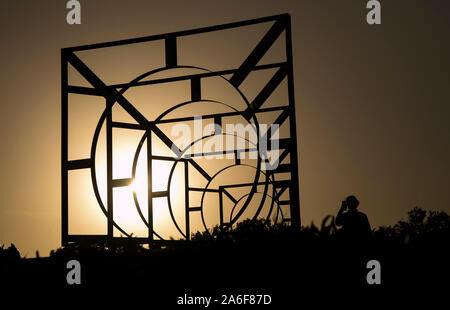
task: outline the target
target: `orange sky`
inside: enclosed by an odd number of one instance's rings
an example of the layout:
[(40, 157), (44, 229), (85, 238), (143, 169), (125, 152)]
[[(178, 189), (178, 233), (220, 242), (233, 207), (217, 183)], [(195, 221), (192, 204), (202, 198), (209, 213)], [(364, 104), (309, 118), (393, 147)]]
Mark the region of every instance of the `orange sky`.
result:
[(60, 244), (60, 48), (65, 47), (182, 30), (290, 12), (293, 25), (294, 75), (299, 146), (301, 213), (303, 224), (320, 221), (325, 215), (336, 213), (342, 199), (349, 194), (355, 194), (361, 201), (361, 210), (366, 212), (373, 226), (392, 224), (406, 215), (407, 211), (418, 204), (426, 209), (450, 211), (450, 198), (446, 194), (449, 183), (450, 167), (449, 117), (450, 113), (448, 85), (450, 64), (448, 57), (450, 50), (449, 42), (450, 10), (448, 1), (382, 1), (382, 26), (368, 26), (365, 21), (365, 1), (245, 1), (82, 1), (82, 25), (68, 26), (65, 21), (65, 1), (10, 1), (2, 5), (0, 20), (2, 56), (0, 60), (1, 102), (0, 192), (2, 199), (0, 206), (0, 245), (14, 242), (23, 255), (33, 256), (37, 248), (43, 256)]

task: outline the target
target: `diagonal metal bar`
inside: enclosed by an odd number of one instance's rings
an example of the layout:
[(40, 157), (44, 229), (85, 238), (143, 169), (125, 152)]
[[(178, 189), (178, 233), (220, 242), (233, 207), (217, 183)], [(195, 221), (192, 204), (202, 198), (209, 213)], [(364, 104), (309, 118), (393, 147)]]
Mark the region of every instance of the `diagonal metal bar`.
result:
[(285, 67), (281, 66), (271, 79), (260, 92), (251, 103), (249, 107), (243, 112), (243, 116), (249, 121), (253, 116), (259, 109), (274, 91), (287, 75), (287, 71)]
[(285, 17), (277, 20), (271, 28), (246, 59), (239, 68), (237, 72), (230, 78), (230, 82), (233, 86), (238, 87), (245, 79), (252, 70), (276, 40), (280, 35), (286, 27)]
[(181, 151), (168, 136), (163, 133), (154, 123), (149, 123), (149, 126), (152, 131), (153, 132), (160, 138), (163, 143), (167, 146), (175, 153), (177, 157), (181, 157), (182, 153)]
[(196, 162), (192, 159), (188, 159), (188, 162), (192, 164), (192, 166), (198, 170), (207, 181), (211, 181), (212, 177)]
[(291, 150), (287, 148), (287, 149), (284, 150), (281, 154), (278, 159), (279, 164), (280, 163), (286, 158), (290, 151)]
[(284, 186), (286, 187), (281, 187), (281, 188), (278, 192), (274, 198), (276, 201), (279, 200), (280, 196), (285, 192), (288, 187), (289, 186)]
[[(273, 132), (270, 127), (265, 134), (262, 136), (260, 141), (267, 141), (267, 144), (275, 133), (279, 130), (279, 128), (289, 116), (289, 110), (287, 109), (285, 109), (277, 118), (273, 123), (273, 124), (277, 124), (279, 125), (277, 129), (274, 131)], [(269, 134), (269, 138), (268, 136)]]
[(138, 123), (142, 125), (147, 124), (147, 119), (121, 94), (115, 89), (107, 87), (105, 83), (85, 64), (73, 53), (68, 53), (67, 59), (71, 64), (93, 87), (102, 92), (106, 99), (110, 102), (118, 102)]

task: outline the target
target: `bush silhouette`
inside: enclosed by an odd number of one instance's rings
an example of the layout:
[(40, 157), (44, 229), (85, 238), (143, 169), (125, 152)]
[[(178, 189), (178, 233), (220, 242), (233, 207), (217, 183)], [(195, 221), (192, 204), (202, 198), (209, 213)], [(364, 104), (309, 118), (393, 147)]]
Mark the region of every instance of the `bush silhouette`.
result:
[[(450, 240), (450, 218), (445, 212), (429, 211), (416, 207), (408, 213), (406, 220), (401, 220), (392, 226), (384, 226), (373, 229), (371, 240), (364, 247), (343, 242), (333, 216), (326, 216), (319, 227), (313, 224), (296, 229), (284, 224), (275, 224), (262, 220), (246, 220), (229, 228), (213, 227), (209, 231), (193, 233), (190, 240), (148, 249), (136, 244), (131, 237), (112, 242), (93, 243), (83, 242), (52, 250), (48, 258), (23, 259), (13, 244), (8, 248), (0, 247), (0, 270), (2, 274), (0, 282), (18, 285), (29, 283), (23, 279), (35, 278), (45, 282), (41, 286), (69, 287), (65, 280), (67, 262), (75, 258), (81, 262), (83, 273), (83, 287), (88, 288), (115, 286), (131, 283), (136, 287), (152, 288), (159, 291), (163, 288), (168, 295), (189, 288), (215, 289), (227, 287), (271, 287), (274, 294), (279, 291), (285, 293), (299, 286), (303, 287), (336, 290), (336, 283), (343, 289), (368, 286), (365, 277), (367, 260), (378, 259), (384, 267), (383, 286), (390, 288), (438, 284), (440, 279), (445, 278), (446, 265), (450, 257), (446, 250)], [(295, 278), (295, 286), (290, 282)], [(292, 297), (297, 293), (292, 291)]]

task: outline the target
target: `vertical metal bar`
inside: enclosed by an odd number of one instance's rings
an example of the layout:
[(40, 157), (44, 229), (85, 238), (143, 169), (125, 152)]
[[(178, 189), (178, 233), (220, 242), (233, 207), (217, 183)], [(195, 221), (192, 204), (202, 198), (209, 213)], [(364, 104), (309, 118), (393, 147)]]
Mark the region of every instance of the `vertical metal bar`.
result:
[(68, 170), (67, 166), (68, 158), (68, 65), (65, 50), (61, 50), (61, 219), (61, 240), (62, 246), (66, 246), (68, 243)]
[(108, 215), (107, 228), (107, 232), (108, 238), (112, 241), (114, 236), (113, 225), (113, 188), (112, 184), (113, 174), (113, 162), (112, 131), (112, 104), (108, 99), (106, 102), (107, 115), (106, 118), (106, 143), (107, 177), (107, 209)]
[(200, 101), (201, 99), (201, 81), (200, 77), (193, 77), (191, 80), (191, 101)]
[(186, 240), (190, 240), (190, 224), (189, 205), (189, 174), (188, 161), (186, 160), (184, 161), (185, 165), (184, 173), (185, 175), (185, 212), (186, 232)]
[(286, 37), (286, 52), (288, 83), (289, 109), (289, 118), (291, 145), (291, 165), (292, 169), (291, 178), (291, 185), (289, 194), (291, 202), (291, 225), (296, 228), (300, 228), (301, 224), (300, 211), (300, 202), (298, 169), (297, 150), (296, 116), (295, 109), (294, 87), (293, 66), (292, 36), (291, 31), (291, 19), (288, 15), (285, 33)]
[(221, 116), (214, 116), (215, 132), (216, 135), (218, 135), (222, 133), (223, 132), (222, 125), (222, 120)]
[(219, 187), (219, 209), (220, 223), (220, 227), (223, 228), (223, 194), (222, 187)]
[(269, 126), (267, 130), (267, 132), (265, 136), (266, 141), (262, 141), (266, 143), (266, 150), (271, 151), (272, 149), (272, 145), (271, 141), (272, 137), (272, 126)]
[(176, 40), (177, 38), (173, 36), (165, 38), (165, 53), (166, 67), (168, 68), (172, 68), (177, 66), (177, 49)]
[(151, 248), (153, 241), (153, 228), (154, 224), (153, 221), (153, 212), (152, 177), (152, 132), (149, 128), (147, 131), (147, 166), (148, 198), (148, 225), (149, 223), (148, 232), (149, 245)]

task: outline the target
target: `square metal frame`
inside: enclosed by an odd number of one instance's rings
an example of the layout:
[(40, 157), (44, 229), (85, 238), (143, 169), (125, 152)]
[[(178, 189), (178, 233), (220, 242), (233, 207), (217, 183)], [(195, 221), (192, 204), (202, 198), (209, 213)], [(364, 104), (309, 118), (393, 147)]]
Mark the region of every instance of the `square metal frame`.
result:
[[(290, 138), (279, 139), (280, 149), (284, 150), (280, 156), (280, 161), (290, 154), (290, 163), (280, 165), (274, 173), (290, 172), (290, 181), (279, 181), (274, 184), (279, 190), (277, 199), (287, 189), (289, 189), (289, 199), (280, 203), (290, 206), (290, 217), (284, 220), (296, 228), (300, 228), (300, 208), (297, 151), (297, 142), (293, 71), (293, 60), (290, 16), (286, 14), (208, 27), (117, 41), (65, 48), (61, 49), (61, 217), (61, 237), (63, 246), (79, 241), (100, 242), (125, 240), (114, 236), (113, 204), (112, 197), (113, 187), (128, 186), (133, 179), (112, 179), (112, 128), (125, 128), (146, 131), (157, 135), (167, 145), (172, 142), (156, 126), (156, 122), (150, 122), (118, 91), (129, 84), (107, 85), (84, 63), (74, 54), (77, 52), (161, 40), (165, 41), (165, 60), (166, 68), (177, 68), (177, 38), (191, 35), (242, 27), (261, 23), (274, 22), (272, 26), (245, 60), (238, 68), (176, 77), (167, 79), (144, 81), (133, 84), (132, 87), (182, 80), (190, 80), (192, 100), (201, 98), (201, 78), (215, 76), (232, 75), (229, 81), (233, 86), (238, 87), (252, 71), (277, 68), (275, 74), (252, 102), (251, 106), (240, 113), (249, 119), (255, 113), (260, 111), (264, 102), (283, 80), (287, 78), (289, 104), (271, 110), (282, 110), (281, 114), (274, 123), (280, 124), (289, 119)], [(105, 211), (107, 216), (107, 235), (77, 235), (69, 234), (68, 199), (68, 171), (80, 169), (95, 169), (95, 159), (91, 158), (68, 160), (68, 116), (69, 94), (80, 94), (104, 97), (106, 106), (107, 164), (107, 207)], [(259, 61), (284, 31), (285, 35), (286, 62), (257, 65)], [(137, 243), (146, 244), (167, 243), (167, 240), (157, 240), (153, 239), (152, 198), (168, 196), (168, 192), (149, 192), (148, 207), (148, 237), (133, 238)], [(118, 123), (112, 121), (112, 106), (117, 101), (139, 124)], [(73, 66), (93, 87), (85, 87), (69, 85), (68, 78), (68, 64)], [(186, 199), (186, 239), (190, 238), (189, 213), (198, 211), (198, 208), (189, 208), (188, 193)], [(152, 156), (151, 143), (147, 143), (148, 161), (148, 170), (151, 170), (151, 160), (157, 158)], [(220, 123), (224, 114), (211, 115), (216, 123)], [(217, 193), (222, 197), (228, 186), (221, 186)], [(220, 224), (225, 225), (222, 213), (220, 211)], [(184, 159), (187, 179), (188, 160)], [(149, 173), (148, 187), (151, 188), (151, 173)], [(191, 190), (188, 182), (186, 191)], [(222, 202), (220, 198), (220, 210), (222, 210)], [(159, 158), (163, 160), (170, 160), (170, 158)], [(187, 116), (186, 121), (193, 119)]]

